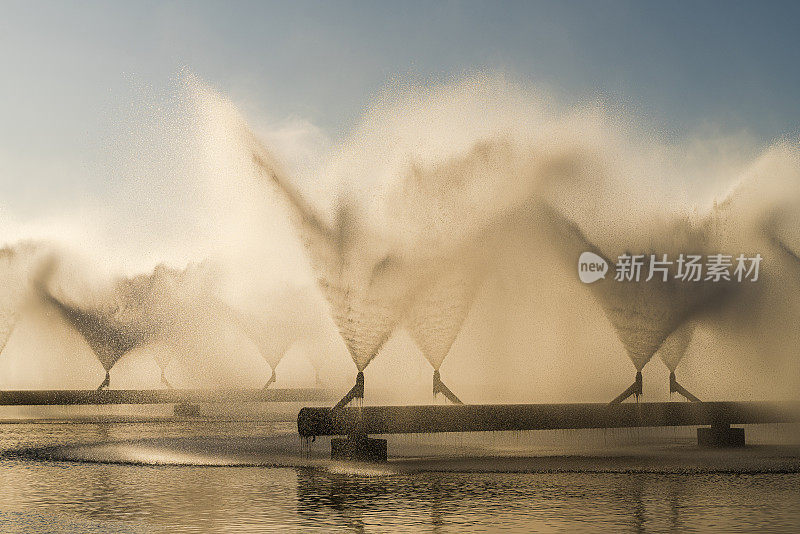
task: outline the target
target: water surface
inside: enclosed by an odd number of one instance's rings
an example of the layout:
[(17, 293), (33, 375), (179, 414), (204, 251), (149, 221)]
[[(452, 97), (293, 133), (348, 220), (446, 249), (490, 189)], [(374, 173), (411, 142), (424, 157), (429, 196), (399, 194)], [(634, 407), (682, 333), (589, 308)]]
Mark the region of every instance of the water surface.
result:
[[(389, 446), (395, 458), (383, 467), (329, 462), (326, 441), (305, 445), (291, 433), (291, 425), (265, 422), (157, 421), (123, 423), (0, 423), (0, 532), (329, 532), (424, 532), (639, 531), (796, 532), (800, 521), (800, 486), (795, 447), (762, 445), (725, 457), (724, 463), (707, 463), (683, 432), (644, 436), (630, 432), (597, 438), (590, 450), (571, 450), (567, 457), (554, 453), (559, 439), (573, 443), (585, 433), (525, 433), (520, 435), (419, 437), (396, 438)], [(89, 456), (80, 461), (53, 460), (66, 453)], [(115, 463), (115, 456), (139, 454), (139, 461)], [(290, 467), (266, 467), (252, 464), (261, 453), (265, 464), (282, 464)], [(447, 450), (453, 453), (440, 459), (424, 453)], [(682, 471), (681, 458), (691, 458), (697, 458)]]

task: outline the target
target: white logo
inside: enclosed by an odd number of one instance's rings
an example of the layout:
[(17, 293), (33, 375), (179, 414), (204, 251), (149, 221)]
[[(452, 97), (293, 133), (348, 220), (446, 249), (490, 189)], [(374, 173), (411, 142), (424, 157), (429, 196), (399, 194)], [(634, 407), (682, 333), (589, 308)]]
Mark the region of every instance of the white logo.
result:
[(586, 251), (581, 254), (578, 261), (578, 271), (579, 277), (582, 282), (587, 284), (592, 283), (600, 279), (604, 279), (609, 267), (606, 261), (601, 257), (594, 253)]

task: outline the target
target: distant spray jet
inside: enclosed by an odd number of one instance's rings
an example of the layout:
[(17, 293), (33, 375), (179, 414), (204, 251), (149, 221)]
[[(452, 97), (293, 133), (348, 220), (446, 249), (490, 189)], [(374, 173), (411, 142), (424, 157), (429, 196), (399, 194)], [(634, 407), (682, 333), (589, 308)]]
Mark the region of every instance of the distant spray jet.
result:
[(43, 275), (38, 282), (37, 289), (42, 300), (55, 308), (61, 315), (85, 340), (105, 370), (105, 377), (97, 390), (107, 388), (110, 384), (110, 372), (114, 365), (127, 353), (153, 340), (160, 331), (158, 326), (150, 321), (146, 311), (142, 307), (143, 302), (137, 298), (129, 299), (136, 293), (120, 292), (120, 286), (124, 286), (124, 282), (117, 285), (117, 294), (113, 296), (120, 299), (103, 307), (81, 307), (53, 294), (48, 285), (49, 275)]
[(31, 285), (31, 279), (39, 264), (43, 259), (49, 246), (42, 242), (26, 241), (17, 244), (0, 248), (0, 353), (1, 355), (16, 326), (25, 305), (35, 298)]
[(269, 325), (254, 314), (239, 311), (225, 305), (237, 325), (255, 345), (261, 356), (269, 366), (271, 371), (271, 375), (262, 389), (266, 389), (277, 380), (276, 368), (296, 339), (286, 336), (282, 336), (276, 332), (275, 325)]
[[(271, 375), (264, 386), (264, 390), (276, 381), (276, 368), (292, 346), (309, 336), (314, 321), (310, 314), (315, 302), (311, 302), (307, 293), (301, 290), (284, 290), (266, 296), (266, 302), (261, 313), (255, 313), (243, 310), (225, 303), (221, 300), (217, 301), (223, 312), (252, 341), (271, 370)], [(315, 365), (315, 371), (318, 379), (318, 370)]]
[(16, 325), (25, 296), (25, 285), (24, 276), (20, 269), (17, 251), (9, 247), (0, 248), (0, 353), (1, 355)]
[(103, 382), (98, 386), (98, 390), (106, 388), (110, 385), (110, 371), (117, 361), (130, 351), (143, 345), (152, 339), (153, 333), (145, 331), (139, 331), (113, 317), (100, 312), (82, 310), (55, 297), (48, 292), (42, 296), (58, 310), (71, 326), (77, 330), (86, 341), (104, 368), (106, 373)]
[(16, 323), (21, 300), (20, 295), (18, 279), (14, 263), (14, 254), (12, 250), (8, 248), (1, 248), (0, 253), (0, 352), (1, 355)]
[[(123, 277), (115, 281), (110, 292), (97, 303), (80, 305), (54, 293), (51, 287), (51, 279), (56, 267), (56, 260), (52, 259), (51, 264), (39, 275), (36, 286), (40, 298), (60, 312), (61, 316), (83, 337), (105, 370), (105, 377), (97, 390), (107, 388), (110, 384), (110, 371), (121, 358), (133, 350), (158, 340), (165, 340), (173, 343), (184, 336), (186, 328), (196, 315), (195, 308), (207, 300), (203, 298), (206, 275), (202, 266), (190, 265), (184, 269), (173, 269), (160, 264), (150, 273), (129, 278)], [(161, 382), (168, 387), (172, 387), (164, 373), (171, 357), (158, 352), (154, 357), (161, 370)]]
[[(779, 228), (790, 220), (791, 211), (785, 208), (775, 211), (766, 217), (761, 227), (766, 238), (770, 244), (778, 253), (784, 261), (796, 275), (800, 275), (800, 252), (795, 250), (780, 236)], [(800, 204), (795, 209), (795, 216), (800, 217)]]

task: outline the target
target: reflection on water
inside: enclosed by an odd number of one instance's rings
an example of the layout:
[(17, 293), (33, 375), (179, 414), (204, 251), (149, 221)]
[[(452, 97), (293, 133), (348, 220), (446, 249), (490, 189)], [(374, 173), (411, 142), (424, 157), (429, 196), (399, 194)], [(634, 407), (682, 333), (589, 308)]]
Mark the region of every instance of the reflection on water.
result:
[[(638, 531), (691, 530), (742, 531), (765, 530), (794, 532), (800, 524), (800, 474), (512, 473), (433, 473), (381, 474), (381, 470), (349, 469), (229, 467), (181, 466), (149, 466), (40, 461), (6, 456), (0, 462), (0, 532), (63, 531), (84, 532), (323, 532), (343, 529), (358, 532), (573, 531)], [(152, 437), (229, 436), (233, 434), (252, 437), (275, 434), (269, 425), (230, 426), (198, 423), (184, 426), (163, 423), (130, 425), (54, 424), (0, 425), (0, 448), (6, 450), (22, 446), (114, 441)]]
[(701, 529), (731, 532), (769, 529), (795, 531), (800, 519), (800, 498), (797, 492), (799, 475), (754, 475), (741, 477), (728, 475), (587, 474), (434, 473), (376, 479), (305, 472), (297, 474), (298, 514), (312, 521), (326, 521), (330, 524), (345, 524), (355, 531), (404, 531), (458, 532), (479, 530), (532, 531), (652, 531)]

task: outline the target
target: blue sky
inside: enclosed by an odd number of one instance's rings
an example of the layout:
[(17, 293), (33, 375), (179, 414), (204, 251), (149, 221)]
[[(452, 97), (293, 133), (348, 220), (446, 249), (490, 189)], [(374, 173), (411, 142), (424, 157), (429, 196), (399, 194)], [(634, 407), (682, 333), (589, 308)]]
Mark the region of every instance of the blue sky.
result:
[(0, 8), (0, 208), (23, 210), (48, 198), (54, 202), (113, 192), (115, 177), (96, 171), (96, 162), (117, 125), (120, 108), (136, 104), (135, 84), (164, 88), (184, 65), (252, 113), (279, 119), (291, 115), (307, 118), (335, 137), (351, 126), (374, 93), (398, 75), (418, 81), (449, 78), (471, 70), (501, 70), (519, 78), (551, 87), (574, 99), (598, 98), (624, 103), (643, 117), (678, 135), (712, 125), (724, 131), (745, 130), (763, 144), (783, 135), (797, 135), (800, 118), (800, 71), (799, 2), (606, 2), (147, 2), (1, 2)]

